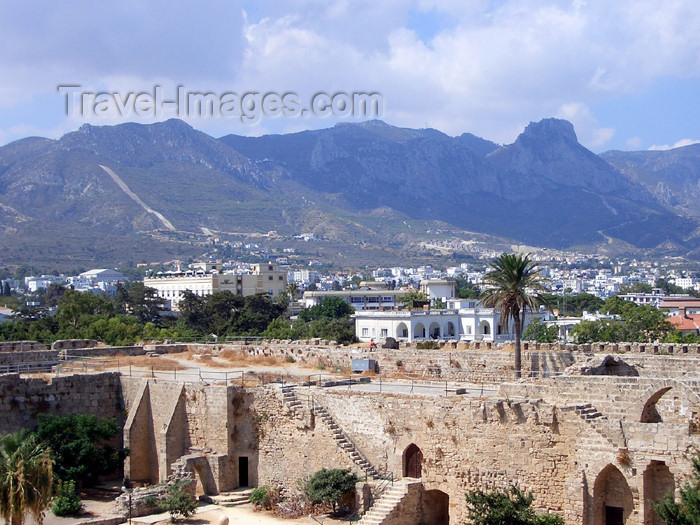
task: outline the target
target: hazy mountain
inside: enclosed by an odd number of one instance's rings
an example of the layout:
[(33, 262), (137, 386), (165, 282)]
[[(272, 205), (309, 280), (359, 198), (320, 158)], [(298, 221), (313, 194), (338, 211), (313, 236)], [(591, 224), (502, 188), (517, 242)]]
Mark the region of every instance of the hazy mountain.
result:
[(578, 143), (571, 123), (549, 119), (529, 125), (512, 145), (501, 146), (467, 133), (453, 138), (435, 130), (396, 128), (379, 121), (337, 125), (331, 129), (253, 138), (230, 135), (217, 140), (176, 119), (152, 125), (84, 126), (58, 140), (27, 138), (0, 148), (0, 245), (6, 262), (45, 260), (113, 263), (128, 260), (157, 260), (201, 251), (202, 232), (236, 233), (278, 231), (282, 236), (307, 231), (341, 246), (370, 245), (397, 249), (422, 239), (411, 221), (423, 221), (422, 231), (436, 227), (498, 236), (540, 246), (563, 247), (609, 243), (668, 253), (686, 254), (698, 248), (697, 223), (692, 195), (681, 201), (694, 179), (697, 192), (698, 149), (691, 147), (668, 152), (608, 153), (599, 158)]
[(611, 151), (602, 154), (601, 157), (632, 180), (642, 185), (652, 193), (659, 200), (682, 214), (700, 217), (700, 143), (664, 151), (643, 151), (633, 152)]

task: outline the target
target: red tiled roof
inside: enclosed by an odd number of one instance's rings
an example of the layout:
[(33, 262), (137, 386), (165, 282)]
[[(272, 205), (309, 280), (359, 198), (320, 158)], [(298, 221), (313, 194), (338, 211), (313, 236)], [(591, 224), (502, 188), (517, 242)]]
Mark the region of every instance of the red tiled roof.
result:
[(673, 326), (675, 330), (688, 331), (696, 331), (699, 329), (700, 321), (700, 315), (689, 315), (685, 317), (675, 316), (666, 318)]

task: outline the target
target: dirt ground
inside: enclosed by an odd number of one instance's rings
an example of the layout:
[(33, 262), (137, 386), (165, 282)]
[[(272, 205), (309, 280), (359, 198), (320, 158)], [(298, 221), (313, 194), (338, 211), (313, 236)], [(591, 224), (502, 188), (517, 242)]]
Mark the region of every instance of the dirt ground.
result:
[[(336, 525), (345, 524), (349, 522), (319, 517), (317, 522), (307, 517), (296, 519), (285, 519), (277, 518), (269, 512), (256, 511), (251, 504), (234, 507), (221, 507), (214, 505), (201, 505), (195, 515), (189, 518), (178, 518), (175, 524), (184, 525), (219, 525), (222, 516), (228, 516), (230, 525), (283, 525), (324, 523), (322, 525)], [(63, 518), (55, 516), (49, 511), (45, 514), (44, 525), (75, 525), (115, 515), (114, 508), (114, 500), (116, 494), (111, 497), (101, 497), (97, 499), (82, 499), (85, 506), (85, 514), (80, 517), (67, 517)], [(132, 518), (132, 525), (171, 525), (169, 513), (162, 513), (154, 515)], [(25, 523), (32, 525), (36, 523), (31, 519), (27, 519)]]

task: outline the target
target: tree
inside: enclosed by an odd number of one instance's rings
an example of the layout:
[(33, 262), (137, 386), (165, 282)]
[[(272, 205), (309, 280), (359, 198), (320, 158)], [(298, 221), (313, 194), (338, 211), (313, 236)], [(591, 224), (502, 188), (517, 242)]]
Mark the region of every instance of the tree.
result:
[(483, 278), (486, 287), (482, 292), (480, 298), (485, 306), (499, 309), (501, 313), (501, 325), (507, 327), (511, 318), (513, 322), (515, 345), (515, 377), (521, 377), (521, 339), (524, 327), (525, 315), (528, 308), (534, 311), (541, 305), (547, 304), (541, 294), (545, 289), (543, 284), (544, 280), (540, 272), (539, 265), (530, 260), (529, 255), (511, 254), (504, 253), (490, 264), (491, 269)]
[(658, 502), (652, 502), (652, 506), (654, 510), (663, 521), (668, 525), (695, 525), (700, 523), (700, 457), (695, 457), (692, 462), (693, 472), (690, 482), (680, 488), (680, 503), (674, 501), (674, 495), (672, 491)]
[(158, 322), (160, 318), (160, 311), (164, 310), (165, 299), (159, 297), (156, 289), (146, 286), (140, 281), (131, 282), (127, 287), (121, 284), (118, 285), (117, 293), (115, 297), (123, 313), (136, 317), (141, 324), (145, 324), (149, 322)]
[(523, 335), (523, 340), (533, 340), (539, 343), (555, 343), (558, 339), (558, 328), (553, 325), (549, 326), (544, 324), (540, 319), (534, 319), (527, 327)]
[(118, 450), (108, 442), (119, 433), (120, 427), (114, 419), (99, 418), (93, 415), (80, 415), (58, 416), (46, 414), (39, 414), (37, 436), (45, 441), (52, 451), (56, 473), (62, 481), (73, 480), (87, 486), (96, 484), (98, 476), (111, 473), (118, 469), (128, 452), (124, 449)]
[(467, 517), (473, 525), (565, 525), (563, 520), (558, 514), (547, 514), (537, 515), (532, 508), (532, 494), (524, 494), (518, 487), (512, 486), (507, 490), (497, 489), (490, 492), (486, 492), (479, 490), (471, 491), (466, 494), (467, 507)]
[(396, 297), (396, 301), (399, 303), (409, 307), (410, 308), (415, 308), (424, 304), (427, 304), (429, 300), (426, 294), (417, 290), (410, 290)]
[(646, 283), (638, 282), (634, 282), (636, 283), (622, 285), (619, 290), (619, 294), (636, 294), (640, 293), (647, 294), (652, 294), (653, 290), (652, 286)]
[(431, 308), (434, 309), (445, 309), (446, 307), (446, 303), (444, 302), (442, 298), (434, 298), (431, 302)]
[(293, 282), (287, 286), (287, 290), (292, 301), (295, 301), (297, 295), (299, 291), (299, 287), (297, 283)]
[(66, 290), (58, 302), (58, 306), (56, 314), (56, 319), (61, 329), (75, 329), (77, 328), (82, 316), (93, 315), (109, 315), (113, 314), (113, 306), (110, 302), (103, 298), (90, 292), (80, 292), (73, 290)]
[(299, 313), (299, 318), (305, 321), (310, 321), (323, 318), (328, 319), (337, 319), (350, 316), (354, 311), (353, 307), (340, 297), (326, 297), (318, 304), (303, 310)]
[(455, 278), (456, 293), (456, 297), (466, 299), (475, 299), (479, 297), (480, 291), (478, 287), (472, 283), (467, 280), (465, 276), (459, 275)]
[(158, 503), (158, 505), (162, 510), (170, 513), (172, 522), (178, 516), (188, 517), (193, 515), (198, 506), (197, 500), (194, 497), (184, 490), (183, 481), (177, 481), (168, 488), (168, 494), (165, 500)]
[(26, 514), (30, 513), (36, 522), (42, 523), (44, 513), (50, 504), (52, 491), (53, 463), (46, 445), (40, 442), (37, 436), (26, 431), (0, 437), (0, 512), (7, 522), (13, 525), (21, 525), (24, 521)]
[(2, 295), (6, 297), (10, 297), (12, 295), (10, 285), (8, 281), (3, 281), (2, 284)]
[(324, 503), (332, 505), (333, 512), (335, 512), (337, 503), (344, 494), (354, 489), (355, 485), (360, 479), (348, 469), (327, 469), (323, 468), (306, 481), (304, 488), (304, 494), (312, 504), (317, 504)]
[(69, 480), (67, 481), (59, 481), (57, 496), (52, 505), (52, 512), (57, 516), (76, 516), (82, 513), (84, 506), (81, 501), (80, 497), (76, 488), (74, 480)]

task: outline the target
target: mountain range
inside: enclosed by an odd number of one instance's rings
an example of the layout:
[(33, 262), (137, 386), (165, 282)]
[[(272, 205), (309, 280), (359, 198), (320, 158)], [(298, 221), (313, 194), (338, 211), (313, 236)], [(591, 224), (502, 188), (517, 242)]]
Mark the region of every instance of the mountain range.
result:
[(272, 230), (282, 237), (306, 232), (341, 249), (361, 246), (398, 254), (437, 229), (452, 238), (593, 251), (700, 258), (700, 144), (665, 151), (607, 152), (598, 156), (579, 144), (573, 126), (565, 120), (547, 119), (528, 125), (513, 144), (499, 145), (467, 133), (454, 138), (432, 129), (397, 128), (380, 121), (339, 124), (329, 129), (256, 137), (229, 135), (216, 139), (176, 119), (148, 125), (130, 123), (113, 126), (85, 126), (56, 140), (31, 137), (0, 147), (0, 259), (9, 264), (55, 261), (56, 266), (160, 260), (201, 253), (208, 237), (267, 233)]

